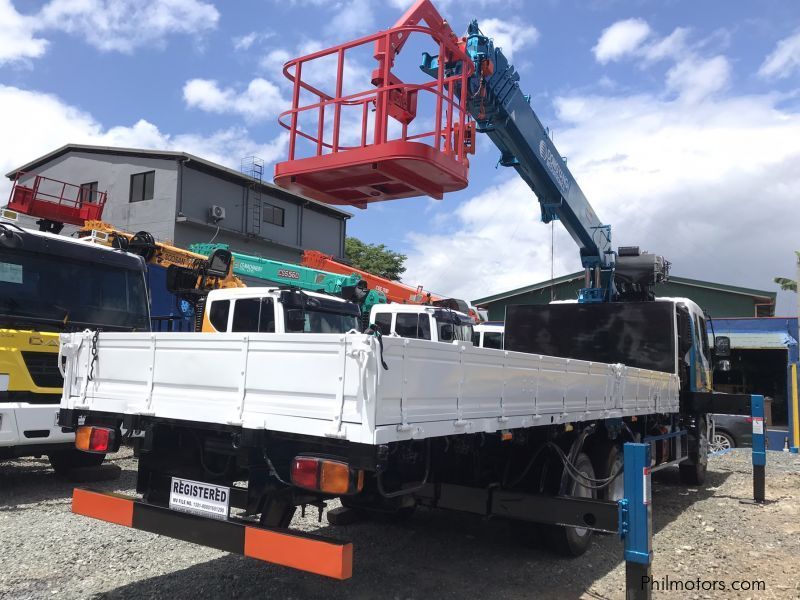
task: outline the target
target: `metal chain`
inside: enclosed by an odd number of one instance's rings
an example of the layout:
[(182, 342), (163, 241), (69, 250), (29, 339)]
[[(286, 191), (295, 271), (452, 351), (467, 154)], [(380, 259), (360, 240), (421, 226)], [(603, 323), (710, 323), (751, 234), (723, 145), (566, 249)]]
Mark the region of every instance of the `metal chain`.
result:
[(92, 381), (94, 377), (94, 371), (95, 365), (97, 361), (98, 350), (97, 346), (100, 329), (94, 331), (92, 338), (92, 345), (90, 350), (91, 354), (91, 359), (89, 367), (89, 372), (87, 376), (87, 381)]

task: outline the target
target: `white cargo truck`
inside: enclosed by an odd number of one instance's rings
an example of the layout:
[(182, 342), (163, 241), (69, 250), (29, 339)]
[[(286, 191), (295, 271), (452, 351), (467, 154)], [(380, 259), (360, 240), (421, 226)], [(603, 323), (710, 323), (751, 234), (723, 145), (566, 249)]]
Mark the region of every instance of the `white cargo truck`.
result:
[[(72, 509), (79, 513), (334, 577), (350, 577), (353, 546), (288, 529), (296, 506), (324, 506), (325, 500), (339, 496), (344, 507), (328, 517), (334, 523), (369, 514), (408, 516), (418, 504), (544, 524), (528, 534), (544, 537), (553, 548), (575, 556), (588, 548), (592, 529), (604, 529), (592, 508), (568, 518), (555, 507), (584, 498), (614, 500), (621, 495), (622, 443), (651, 440), (654, 468), (679, 464), (683, 479), (694, 486), (703, 482), (706, 465), (705, 391), (695, 386), (709, 375), (711, 357), (698, 307), (688, 300), (508, 308), (504, 350), (475, 347), (468, 339), (449, 343), (346, 331), (335, 333), (237, 332), (215, 333), (74, 333), (61, 336), (66, 366), (60, 421), (89, 440), (92, 452), (114, 452), (124, 429), (142, 435), (135, 440), (139, 460), (136, 498), (76, 490)], [(605, 360), (565, 358), (566, 349), (574, 356), (598, 356)]]

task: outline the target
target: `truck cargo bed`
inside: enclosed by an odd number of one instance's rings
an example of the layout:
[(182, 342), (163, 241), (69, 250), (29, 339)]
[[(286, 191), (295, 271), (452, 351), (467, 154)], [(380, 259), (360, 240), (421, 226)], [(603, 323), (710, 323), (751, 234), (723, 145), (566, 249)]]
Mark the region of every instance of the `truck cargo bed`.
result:
[(609, 364), (474, 347), (468, 342), (449, 344), (395, 337), (378, 338), (361, 334), (314, 334), (100, 333), (94, 342), (92, 332), (62, 334), (62, 353), (66, 357), (63, 408), (201, 422), (341, 439), (369, 444), (587, 420), (679, 411), (679, 378), (674, 374)]

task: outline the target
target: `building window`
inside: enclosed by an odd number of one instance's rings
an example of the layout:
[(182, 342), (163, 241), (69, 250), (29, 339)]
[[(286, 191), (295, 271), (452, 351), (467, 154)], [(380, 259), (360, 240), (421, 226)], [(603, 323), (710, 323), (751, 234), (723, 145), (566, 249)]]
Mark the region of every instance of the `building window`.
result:
[(273, 224), (282, 227), (284, 226), (284, 209), (267, 203), (263, 203), (262, 208), (262, 222)]
[(81, 184), (80, 189), (80, 202), (97, 203), (98, 182), (94, 181), (96, 182), (92, 182)]
[(149, 172), (139, 173), (131, 175), (130, 199), (130, 203), (153, 199), (154, 195), (154, 181), (155, 171), (147, 171)]

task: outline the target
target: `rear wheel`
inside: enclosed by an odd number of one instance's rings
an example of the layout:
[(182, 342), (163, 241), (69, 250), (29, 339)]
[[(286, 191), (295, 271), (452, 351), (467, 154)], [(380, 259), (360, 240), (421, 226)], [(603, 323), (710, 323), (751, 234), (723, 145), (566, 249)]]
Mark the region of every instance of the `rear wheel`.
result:
[(60, 475), (65, 475), (74, 469), (96, 467), (100, 466), (105, 458), (105, 454), (100, 454), (84, 452), (73, 448), (54, 452), (48, 454), (48, 458), (51, 465), (55, 472)]
[(597, 491), (597, 495), (600, 499), (612, 501), (616, 502), (624, 498), (623, 455), (622, 448), (616, 443), (610, 441), (601, 446), (597, 446), (592, 450), (593, 465), (598, 479), (606, 479), (615, 474), (615, 478), (607, 486)]
[[(592, 531), (586, 528), (576, 527), (567, 527), (555, 525), (544, 526), (544, 533), (549, 543), (549, 547), (560, 554), (567, 556), (576, 557), (585, 553), (591, 543)], [(567, 495), (585, 498), (596, 498), (596, 490), (590, 488), (570, 477), (567, 487)], [(581, 452), (577, 456), (574, 464), (577, 470), (590, 479), (595, 479), (595, 471), (591, 461), (585, 453)]]
[(707, 423), (705, 417), (698, 417), (695, 421), (695, 426), (689, 429), (689, 458), (679, 465), (680, 476), (683, 483), (689, 485), (698, 486), (704, 483), (706, 475), (708, 460), (709, 444), (707, 428)]

